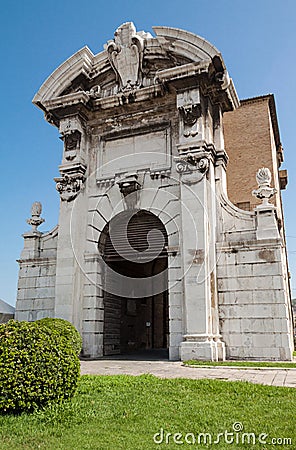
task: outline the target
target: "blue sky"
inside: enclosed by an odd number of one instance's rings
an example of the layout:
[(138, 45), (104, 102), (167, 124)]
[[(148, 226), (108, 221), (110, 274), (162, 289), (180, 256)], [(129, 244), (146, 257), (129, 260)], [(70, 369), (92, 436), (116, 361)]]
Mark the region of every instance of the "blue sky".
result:
[(285, 161), (282, 168), (288, 168), (289, 182), (287, 190), (283, 192), (293, 293), (296, 298), (296, 214), (295, 201), (296, 183), (295, 179), (296, 159), (294, 142), (296, 93), (295, 86), (296, 0), (214, 0), (210, 1), (202, 0), (122, 1), (85, 1), (69, 0), (35, 1), (12, 0), (1, 3), (0, 33), (1, 67), (1, 174), (0, 178), (2, 219), (0, 223), (0, 298), (11, 304), (15, 304), (18, 266), (15, 260), (19, 258), (23, 243), (22, 234), (29, 229), (25, 221), (30, 215), (30, 206), (36, 199), (43, 203), (43, 216), (47, 221), (40, 227), (41, 231), (50, 230), (58, 221), (59, 198), (53, 179), (57, 175), (62, 153), (62, 143), (58, 138), (58, 131), (44, 121), (42, 112), (30, 102), (43, 82), (57, 66), (86, 44), (95, 53), (100, 52), (108, 39), (112, 39), (115, 30), (122, 22), (133, 21), (138, 29), (152, 32), (152, 25), (162, 25), (176, 27), (191, 31), (207, 39), (221, 51), (240, 98), (245, 98), (271, 93), (275, 94), (281, 137), (285, 152)]

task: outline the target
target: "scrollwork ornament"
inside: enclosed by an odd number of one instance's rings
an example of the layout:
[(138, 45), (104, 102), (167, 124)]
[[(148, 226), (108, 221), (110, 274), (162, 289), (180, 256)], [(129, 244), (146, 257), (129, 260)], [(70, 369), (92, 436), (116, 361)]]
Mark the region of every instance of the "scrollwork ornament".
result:
[(209, 166), (209, 160), (206, 158), (201, 158), (198, 162), (198, 167), (201, 172), (203, 172), (207, 171), (207, 170)]
[(208, 158), (204, 157), (197, 157), (194, 155), (184, 155), (175, 158), (176, 166), (176, 170), (182, 177), (182, 181), (186, 184), (194, 184), (200, 181), (205, 175), (209, 167), (209, 162)]
[(185, 161), (181, 160), (177, 160), (176, 163), (176, 171), (179, 173), (185, 173), (188, 169), (188, 165)]

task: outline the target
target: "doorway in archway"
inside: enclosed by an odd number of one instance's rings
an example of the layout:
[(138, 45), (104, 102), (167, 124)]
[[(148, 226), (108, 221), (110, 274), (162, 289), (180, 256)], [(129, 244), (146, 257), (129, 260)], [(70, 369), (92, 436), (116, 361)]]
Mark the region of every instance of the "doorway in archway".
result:
[(168, 302), (168, 281), (167, 277), (168, 257), (166, 248), (168, 239), (165, 227), (158, 217), (144, 209), (136, 211), (125, 211), (116, 216), (108, 223), (100, 236), (99, 249), (105, 263), (104, 280), (104, 356), (168, 348), (169, 325)]

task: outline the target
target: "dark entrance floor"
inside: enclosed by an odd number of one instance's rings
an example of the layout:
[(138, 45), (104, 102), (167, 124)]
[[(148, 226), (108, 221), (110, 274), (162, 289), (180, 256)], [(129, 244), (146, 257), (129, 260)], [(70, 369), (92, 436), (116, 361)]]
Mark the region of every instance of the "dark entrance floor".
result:
[(147, 350), (143, 350), (127, 353), (119, 354), (117, 355), (105, 356), (99, 359), (102, 360), (118, 360), (141, 361), (168, 361), (169, 358), (168, 349), (151, 349)]

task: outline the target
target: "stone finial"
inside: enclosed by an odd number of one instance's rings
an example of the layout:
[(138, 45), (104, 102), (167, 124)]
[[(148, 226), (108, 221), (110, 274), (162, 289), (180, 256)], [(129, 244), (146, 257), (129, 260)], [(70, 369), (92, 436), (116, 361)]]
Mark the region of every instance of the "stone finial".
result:
[(258, 170), (256, 174), (256, 180), (258, 184), (258, 186), (270, 186), (271, 182), (271, 173), (269, 169), (267, 168), (262, 168)]
[(31, 218), (27, 219), (27, 223), (32, 226), (31, 233), (33, 233), (35, 234), (40, 232), (37, 229), (37, 227), (41, 225), (41, 224), (46, 220), (40, 217), (42, 212), (42, 204), (39, 202), (34, 202), (31, 208)]
[(270, 186), (271, 182), (271, 173), (269, 169), (267, 168), (262, 168), (257, 171), (256, 178), (256, 180), (258, 184), (258, 189), (254, 190), (253, 190), (252, 194), (258, 198), (263, 200), (262, 201), (263, 205), (270, 205), (269, 200), (277, 191), (275, 188), (271, 188)]

